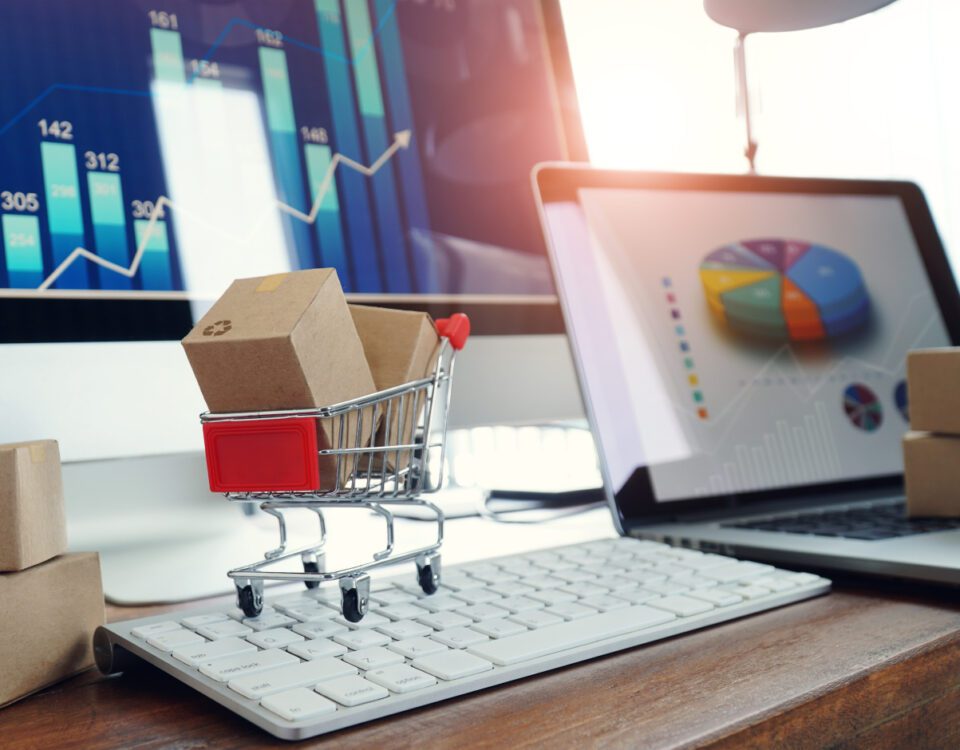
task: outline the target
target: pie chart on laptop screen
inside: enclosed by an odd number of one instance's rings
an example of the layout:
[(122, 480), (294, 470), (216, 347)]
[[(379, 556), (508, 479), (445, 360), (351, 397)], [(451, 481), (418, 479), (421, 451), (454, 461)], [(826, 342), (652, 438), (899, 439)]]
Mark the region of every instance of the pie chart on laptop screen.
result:
[(737, 334), (772, 341), (817, 342), (853, 334), (864, 327), (870, 317), (870, 299), (859, 268), (855, 262), (838, 250), (814, 243), (791, 239), (764, 238), (741, 240), (715, 249), (702, 260), (699, 271), (708, 304), (713, 314)]

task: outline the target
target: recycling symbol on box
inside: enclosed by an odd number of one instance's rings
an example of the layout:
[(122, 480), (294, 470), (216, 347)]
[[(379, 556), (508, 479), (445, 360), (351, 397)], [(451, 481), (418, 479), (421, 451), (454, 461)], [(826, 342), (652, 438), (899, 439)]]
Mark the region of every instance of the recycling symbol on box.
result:
[(232, 330), (232, 322), (229, 320), (219, 320), (206, 327), (203, 331), (203, 336), (221, 336)]

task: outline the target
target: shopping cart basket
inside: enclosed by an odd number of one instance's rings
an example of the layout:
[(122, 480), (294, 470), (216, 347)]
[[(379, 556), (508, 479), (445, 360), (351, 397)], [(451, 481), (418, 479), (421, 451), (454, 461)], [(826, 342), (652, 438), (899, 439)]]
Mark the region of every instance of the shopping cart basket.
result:
[[(224, 494), (230, 502), (259, 504), (260, 509), (278, 519), (279, 544), (259, 561), (230, 570), (227, 575), (235, 581), (238, 606), (250, 618), (262, 613), (264, 581), (303, 581), (310, 590), (327, 581), (339, 581), (342, 615), (349, 621), (358, 622), (368, 610), (371, 569), (412, 560), (416, 563), (418, 585), (429, 595), (439, 588), (444, 517), (441, 509), (421, 496), (436, 492), (442, 486), (447, 416), (455, 355), (465, 344), (471, 330), (467, 315), (459, 314), (435, 322), (442, 339), (434, 371), (427, 377), (331, 406), (296, 410), (201, 414), (210, 489)], [(374, 512), (386, 521), (386, 545), (368, 560), (333, 572), (325, 570), (326, 526), (324, 508), (356, 508)], [(395, 505), (419, 505), (436, 517), (436, 539), (431, 544), (402, 552), (395, 551), (394, 517), (389, 508)], [(285, 510), (305, 508), (317, 514), (319, 539), (309, 546), (288, 550)], [(284, 569), (283, 563), (299, 557), (303, 570)]]

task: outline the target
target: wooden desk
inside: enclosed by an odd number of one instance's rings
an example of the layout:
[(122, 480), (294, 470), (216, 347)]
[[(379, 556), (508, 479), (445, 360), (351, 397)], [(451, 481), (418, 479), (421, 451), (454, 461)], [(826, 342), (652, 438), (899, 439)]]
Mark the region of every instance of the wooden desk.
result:
[[(679, 748), (809, 747), (960, 748), (960, 601), (846, 585), (830, 595), (750, 618), (586, 663), (302, 743), (298, 747), (480, 748), (533, 747)], [(12, 748), (238, 748), (289, 747), (155, 669), (147, 668), (141, 675), (104, 679), (91, 672), (0, 711), (0, 745)], [(164, 609), (108, 609), (110, 619), (153, 614)]]

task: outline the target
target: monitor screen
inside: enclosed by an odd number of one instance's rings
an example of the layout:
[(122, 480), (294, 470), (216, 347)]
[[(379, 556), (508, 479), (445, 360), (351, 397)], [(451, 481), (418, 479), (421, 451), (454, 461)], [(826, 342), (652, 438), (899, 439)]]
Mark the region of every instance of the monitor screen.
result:
[(904, 364), (909, 349), (951, 344), (905, 204), (895, 191), (836, 192), (781, 188), (774, 192), (744, 189), (695, 189), (582, 187), (574, 200), (549, 201), (545, 207), (561, 293), (609, 478), (616, 493), (644, 472), (656, 502), (757, 495), (787, 488), (819, 486), (894, 475), (902, 471), (901, 437), (909, 427)]
[(358, 300), (405, 301), (468, 295), (551, 299), (553, 289), (528, 181), (530, 167), (540, 160), (568, 158), (545, 15), (552, 5), (530, 0), (173, 0), (160, 5), (116, 0), (10, 0), (0, 5), (0, 26), (9, 32), (1, 53), (5, 70), (0, 104), (0, 307), (0, 342), (76, 341), (179, 338), (205, 302), (216, 298), (233, 278), (322, 266), (336, 268), (344, 289)]

